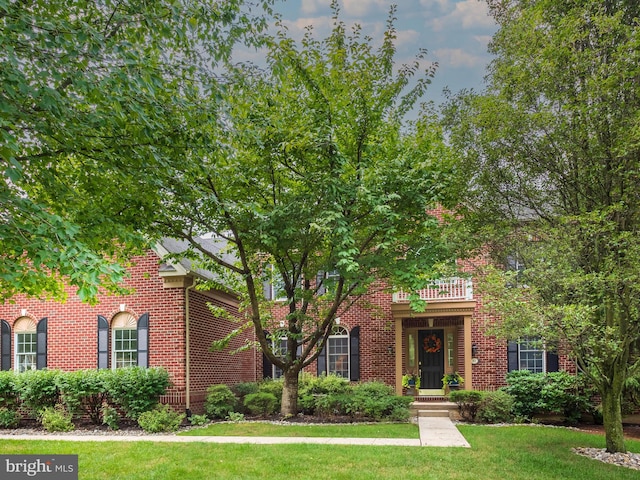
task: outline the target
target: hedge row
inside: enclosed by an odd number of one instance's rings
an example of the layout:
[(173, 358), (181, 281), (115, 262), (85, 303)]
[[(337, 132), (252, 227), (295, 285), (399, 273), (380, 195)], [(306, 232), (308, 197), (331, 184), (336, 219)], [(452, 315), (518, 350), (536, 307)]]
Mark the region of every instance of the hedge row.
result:
[[(317, 377), (302, 373), (299, 383), (298, 402), (299, 413), (324, 417), (339, 416), (377, 420), (406, 421), (410, 417), (409, 406), (414, 398), (397, 396), (392, 388), (381, 382), (369, 382), (353, 385), (346, 379), (332, 374)], [(249, 382), (236, 384), (229, 388), (225, 385), (214, 385), (209, 388), (205, 408), (207, 415), (213, 419), (229, 419), (232, 413), (237, 413), (266, 416), (277, 412), (280, 408), (283, 384), (282, 380), (266, 380), (261, 382)]]
[(35, 418), (42, 418), (42, 413), (61, 404), (72, 417), (86, 416), (95, 424), (101, 423), (103, 410), (107, 407), (120, 411), (127, 417), (136, 420), (143, 413), (151, 410), (159, 403), (159, 397), (165, 393), (170, 384), (169, 375), (165, 369), (132, 367), (113, 370), (81, 370), (70, 372), (64, 372), (57, 370), (39, 370), (20, 373), (5, 371), (0, 371), (0, 407), (5, 411), (16, 412), (21, 410)]
[(507, 386), (495, 392), (467, 391), (463, 390), (451, 392), (448, 398), (453, 402), (457, 403), (462, 417), (470, 421), (479, 421), (489, 423), (516, 421), (531, 421), (534, 416), (544, 414), (555, 414), (563, 416), (565, 423), (576, 424), (584, 414), (598, 415), (590, 400), (596, 391), (586, 383), (583, 376), (561, 372), (541, 373), (535, 374), (528, 371), (513, 371), (506, 376)]

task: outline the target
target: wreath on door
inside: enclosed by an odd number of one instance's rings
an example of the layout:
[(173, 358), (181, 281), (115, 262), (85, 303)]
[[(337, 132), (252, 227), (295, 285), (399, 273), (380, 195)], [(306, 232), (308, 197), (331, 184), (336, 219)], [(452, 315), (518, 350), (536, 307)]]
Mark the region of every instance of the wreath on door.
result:
[(440, 351), (442, 346), (442, 341), (436, 334), (432, 334), (426, 337), (425, 337), (423, 342), (424, 344), (424, 351), (428, 353), (436, 353)]

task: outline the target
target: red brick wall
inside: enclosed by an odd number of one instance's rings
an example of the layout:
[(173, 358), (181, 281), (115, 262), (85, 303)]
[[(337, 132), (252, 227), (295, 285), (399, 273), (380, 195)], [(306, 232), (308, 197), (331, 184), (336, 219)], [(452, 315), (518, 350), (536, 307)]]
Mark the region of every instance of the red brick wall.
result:
[(237, 323), (225, 318), (221, 318), (214, 316), (209, 308), (208, 304), (224, 308), (233, 315), (239, 318), (238, 309), (234, 301), (221, 295), (211, 296), (201, 292), (190, 290), (189, 295), (190, 303), (189, 307), (190, 325), (190, 362), (191, 408), (194, 413), (201, 413), (206, 394), (206, 389), (213, 384), (225, 383), (231, 385), (240, 382), (254, 381), (258, 380), (256, 360), (255, 351), (251, 349), (233, 354), (229, 353), (245, 344), (247, 340), (252, 341), (254, 336), (251, 328), (231, 341), (229, 347), (222, 351), (210, 351), (212, 341), (222, 339), (231, 331), (243, 325), (239, 319)]
[[(97, 316), (102, 314), (109, 322), (121, 311), (120, 306), (125, 305), (124, 311), (137, 318), (149, 312), (149, 366), (166, 368), (173, 384), (164, 400), (184, 406), (186, 385), (185, 376), (185, 355), (184, 288), (163, 288), (163, 279), (159, 277), (159, 257), (150, 250), (147, 255), (134, 258), (129, 269), (130, 276), (123, 284), (136, 290), (129, 296), (114, 296), (100, 295), (98, 305), (92, 306), (81, 302), (73, 289), (68, 289), (68, 300), (64, 303), (32, 299), (21, 296), (14, 297), (13, 302), (0, 305), (0, 319), (7, 321), (12, 328), (12, 349), (14, 348), (13, 325), (18, 318), (26, 316), (38, 321), (44, 317), (48, 318), (47, 339), (48, 343), (47, 360), (48, 368), (65, 370), (92, 369), (97, 368)], [(224, 353), (213, 354), (208, 352), (210, 339), (218, 337), (235, 326), (213, 318), (211, 312), (204, 308), (204, 294), (191, 291), (196, 318), (192, 326), (193, 364), (203, 363), (192, 368), (192, 380), (196, 388), (202, 389), (211, 384), (223, 382), (240, 372), (248, 379), (246, 372), (254, 370), (247, 359), (253, 359), (253, 354), (249, 353), (230, 358)], [(14, 355), (11, 351), (13, 369)]]

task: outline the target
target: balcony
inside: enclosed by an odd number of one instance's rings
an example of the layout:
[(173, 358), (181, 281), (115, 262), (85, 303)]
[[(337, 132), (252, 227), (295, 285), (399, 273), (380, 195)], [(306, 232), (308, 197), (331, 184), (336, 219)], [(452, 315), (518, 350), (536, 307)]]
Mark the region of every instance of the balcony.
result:
[[(473, 291), (472, 280), (463, 278), (453, 277), (435, 281), (430, 287), (418, 291), (420, 299), (431, 303), (436, 302), (469, 301), (473, 300)], [(393, 303), (403, 303), (408, 302), (409, 293), (401, 291), (393, 294)]]

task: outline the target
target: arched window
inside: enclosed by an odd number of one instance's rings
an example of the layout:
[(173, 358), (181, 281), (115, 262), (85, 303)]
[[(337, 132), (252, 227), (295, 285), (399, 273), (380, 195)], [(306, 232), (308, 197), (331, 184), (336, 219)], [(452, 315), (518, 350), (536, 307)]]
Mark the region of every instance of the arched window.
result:
[(37, 327), (36, 323), (33, 319), (26, 317), (22, 317), (17, 320), (14, 325), (15, 345), (15, 359), (14, 363), (16, 372), (23, 372), (29, 370), (36, 370), (37, 366)]
[(337, 325), (333, 327), (332, 334), (328, 337), (327, 346), (327, 372), (335, 374), (347, 379), (350, 378), (349, 334), (347, 328)]
[(113, 318), (111, 327), (112, 333), (112, 368), (118, 368), (130, 367), (138, 365), (138, 345), (137, 322), (136, 318), (129, 313), (124, 312), (117, 315)]

